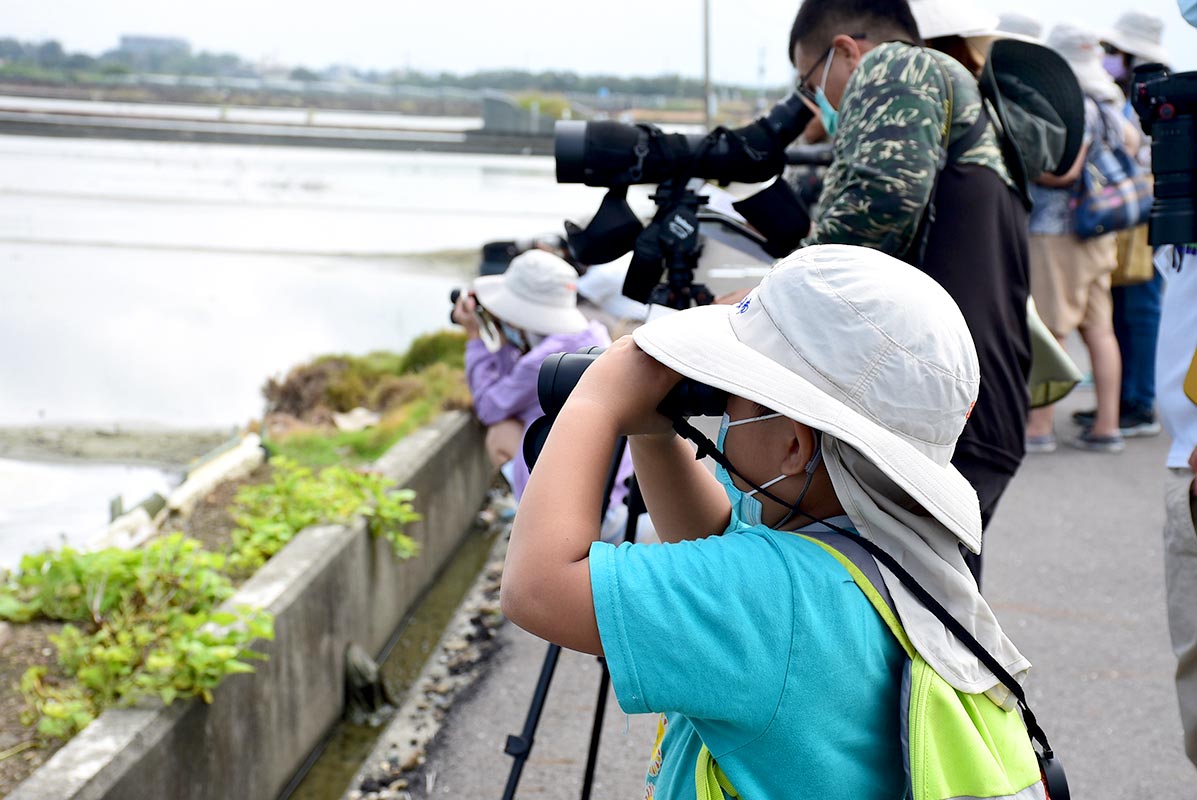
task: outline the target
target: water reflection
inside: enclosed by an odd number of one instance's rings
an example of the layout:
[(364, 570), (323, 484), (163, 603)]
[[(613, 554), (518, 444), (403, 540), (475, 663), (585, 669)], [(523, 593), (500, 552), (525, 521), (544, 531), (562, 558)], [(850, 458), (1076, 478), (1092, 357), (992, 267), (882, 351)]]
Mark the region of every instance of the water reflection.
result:
[(108, 503), (115, 496), (121, 496), (126, 506), (132, 506), (155, 492), (166, 493), (177, 481), (176, 475), (151, 468), (114, 465), (95, 465), (33, 464), (0, 459), (0, 568), (11, 568), (17, 565), (22, 554), (36, 552), (68, 543), (79, 547), (106, 529)]

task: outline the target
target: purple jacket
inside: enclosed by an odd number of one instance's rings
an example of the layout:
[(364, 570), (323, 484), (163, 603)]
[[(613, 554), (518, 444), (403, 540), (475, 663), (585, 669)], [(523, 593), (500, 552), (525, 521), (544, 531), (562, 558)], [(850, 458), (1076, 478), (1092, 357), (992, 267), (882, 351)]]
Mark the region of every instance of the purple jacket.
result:
[[(490, 426), (511, 418), (519, 419), (523, 424), (525, 433), (533, 421), (543, 416), (537, 395), (537, 379), (541, 364), (549, 356), (558, 353), (572, 353), (591, 346), (607, 346), (611, 343), (609, 335), (601, 322), (591, 322), (587, 329), (575, 334), (550, 335), (523, 356), (513, 347), (505, 345), (496, 353), (489, 352), (481, 341), (476, 339), (467, 343), (465, 365), (467, 378), (472, 395), (476, 415), (484, 425)], [(611, 499), (611, 507), (623, 501), (627, 493), (625, 481), (632, 473), (630, 456), (626, 452)], [(515, 457), (515, 483), (513, 489), (517, 502), (522, 495), (528, 479), (529, 471), (521, 449)]]

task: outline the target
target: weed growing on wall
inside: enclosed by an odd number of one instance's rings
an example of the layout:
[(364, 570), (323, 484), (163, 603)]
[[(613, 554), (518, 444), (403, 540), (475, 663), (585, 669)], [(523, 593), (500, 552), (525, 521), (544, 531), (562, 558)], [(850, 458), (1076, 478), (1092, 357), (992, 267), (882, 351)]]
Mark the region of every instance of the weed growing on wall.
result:
[(273, 474), (270, 483), (243, 487), (238, 491), (232, 511), (236, 524), (229, 561), (234, 570), (252, 573), (303, 529), (318, 523), (344, 523), (360, 515), (366, 517), (371, 534), (387, 539), (398, 559), (407, 559), (416, 553), (416, 544), (402, 532), (405, 525), (420, 518), (410, 505), (414, 495), (410, 490), (394, 490), (392, 482), (384, 476), (337, 466), (327, 467), (318, 472), (279, 455), (271, 460)]
[(22, 678), (20, 688), (27, 704), (21, 717), (44, 737), (66, 739), (82, 729), (106, 707), (127, 704), (142, 696), (158, 696), (168, 703), (181, 696), (200, 696), (210, 702), (213, 690), (226, 675), (253, 670), (246, 660), (259, 657), (249, 646), (257, 638), (273, 638), (272, 618), (267, 612), (251, 609), (215, 610), (234, 590), (224, 571), (226, 558), (204, 550), (199, 543), (174, 533), (134, 550), (109, 549), (85, 554), (69, 548), (23, 558), (19, 570), (0, 591), (0, 617), (17, 622), (40, 618), (67, 622), (59, 635), (50, 638), (57, 649), (61, 673), (52, 674), (44, 667), (32, 667)]
[(16, 573), (8, 575), (0, 591), (0, 618), (19, 623), (41, 618), (69, 623), (51, 640), (57, 650), (58, 670), (37, 666), (26, 671), (19, 686), (26, 703), (21, 719), (45, 738), (66, 739), (86, 727), (104, 708), (129, 704), (143, 697), (157, 697), (169, 704), (179, 697), (199, 697), (211, 703), (214, 690), (227, 675), (253, 671), (252, 660), (264, 657), (250, 647), (255, 640), (273, 638), (273, 616), (262, 610), (221, 607), (234, 592), (232, 578), (250, 575), (304, 528), (321, 523), (346, 523), (358, 515), (366, 517), (371, 534), (387, 539), (398, 558), (406, 559), (416, 554), (416, 544), (402, 532), (405, 525), (420, 518), (411, 505), (412, 491), (396, 491), (393, 482), (383, 476), (332, 466), (317, 473), (283, 457), (272, 460), (272, 481), (263, 485), (241, 487), (232, 510), (237, 525), (228, 554), (213, 553), (179, 533), (160, 537), (135, 550), (109, 549), (86, 553), (69, 548), (25, 557)]

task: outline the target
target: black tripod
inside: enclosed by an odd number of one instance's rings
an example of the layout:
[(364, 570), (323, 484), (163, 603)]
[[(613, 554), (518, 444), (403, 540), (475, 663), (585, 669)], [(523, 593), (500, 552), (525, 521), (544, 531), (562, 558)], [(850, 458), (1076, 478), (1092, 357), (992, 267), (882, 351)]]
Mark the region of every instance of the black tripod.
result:
[[(504, 752), (514, 759), (502, 800), (513, 800), (525, 763), (529, 756), (551, 682), (562, 648), (555, 644), (549, 644), (523, 729), (520, 734), (507, 736)], [(601, 676), (581, 795), (582, 800), (589, 800), (596, 766), (610, 682), (610, 675), (604, 659), (600, 657)], [(635, 541), (639, 518), (646, 508), (634, 476), (631, 480), (627, 498), (628, 514), (624, 540), (630, 542)], [(606, 484), (606, 490), (601, 517), (605, 517), (607, 509), (627, 444), (626, 438), (621, 437), (612, 460)]]

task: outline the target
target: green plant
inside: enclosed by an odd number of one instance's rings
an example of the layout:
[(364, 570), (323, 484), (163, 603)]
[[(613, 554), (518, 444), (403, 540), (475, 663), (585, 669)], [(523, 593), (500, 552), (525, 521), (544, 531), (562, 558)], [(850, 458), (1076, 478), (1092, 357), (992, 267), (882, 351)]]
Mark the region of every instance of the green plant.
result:
[(341, 463), (368, 462), (378, 459), (399, 439), (432, 420), (444, 410), (470, 407), (471, 400), (462, 369), (443, 363), (433, 363), (417, 373), (396, 380), (406, 381), (405, 391), (420, 387), (407, 401), (387, 410), (379, 424), (359, 431), (318, 431), (295, 433), (267, 442), (272, 451), (302, 464), (317, 467)]
[(176, 533), (153, 540), (143, 548), (82, 553), (68, 548), (23, 559), (20, 569), (0, 590), (0, 617), (15, 621), (43, 618), (78, 623), (65, 625), (51, 640), (57, 649), (60, 673), (41, 666), (27, 670), (19, 684), (26, 704), (21, 717), (44, 737), (65, 739), (82, 729), (105, 708), (154, 695), (169, 704), (179, 697), (198, 696), (211, 703), (213, 690), (226, 675), (252, 671), (248, 660), (262, 657), (249, 647), (254, 640), (273, 637), (273, 619), (268, 612), (241, 607), (229, 611), (218, 607), (234, 590), (225, 573), (226, 557), (204, 550), (199, 543)]
[(442, 364), (459, 369), (464, 369), (465, 347), (466, 338), (464, 333), (458, 330), (446, 330), (419, 336), (412, 342), (401, 361), (400, 372), (407, 374), (419, 372), (435, 364)]
[(255, 571), (304, 528), (320, 523), (344, 523), (359, 515), (366, 516), (371, 534), (387, 539), (399, 559), (415, 555), (417, 545), (402, 532), (405, 525), (420, 518), (410, 504), (414, 494), (408, 490), (395, 491), (393, 482), (379, 474), (357, 471), (341, 466), (325, 467), (319, 473), (284, 456), (277, 456), (271, 460), (272, 472), (270, 483), (241, 487), (231, 510), (236, 525), (228, 564), (234, 569), (245, 573)]

